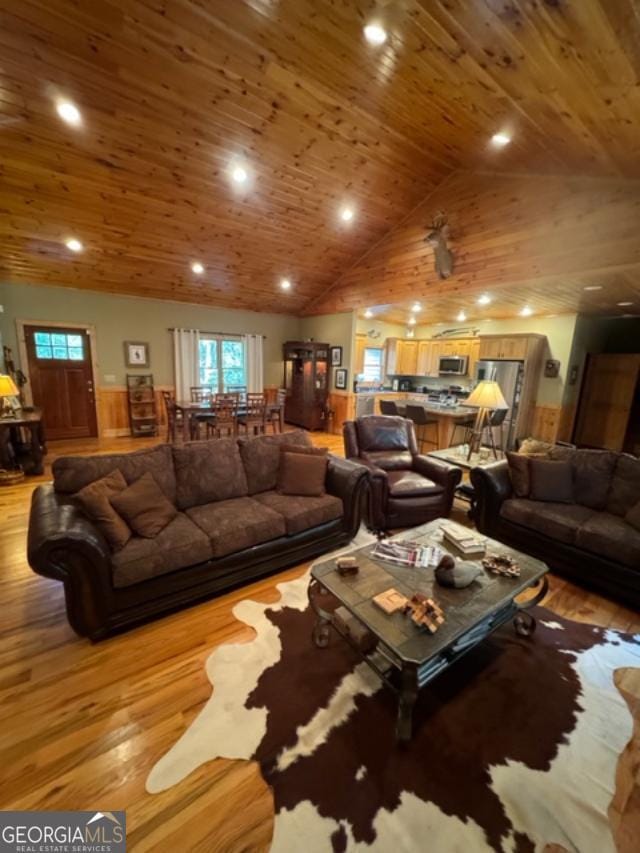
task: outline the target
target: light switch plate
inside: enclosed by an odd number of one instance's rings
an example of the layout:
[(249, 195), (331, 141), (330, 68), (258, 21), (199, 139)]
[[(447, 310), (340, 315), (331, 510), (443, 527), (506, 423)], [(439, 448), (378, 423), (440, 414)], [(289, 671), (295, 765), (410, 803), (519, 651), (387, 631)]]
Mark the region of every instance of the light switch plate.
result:
[(116, 376), (112, 374), (105, 374), (104, 377), (104, 381), (107, 383), (112, 383), (112, 384), (116, 382)]

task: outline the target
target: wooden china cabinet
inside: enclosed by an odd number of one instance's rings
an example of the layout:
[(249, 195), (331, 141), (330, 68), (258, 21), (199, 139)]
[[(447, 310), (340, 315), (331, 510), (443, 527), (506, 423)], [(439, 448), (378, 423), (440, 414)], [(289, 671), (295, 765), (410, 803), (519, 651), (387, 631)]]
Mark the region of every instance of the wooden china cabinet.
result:
[(328, 396), (330, 345), (325, 343), (290, 341), (283, 345), (284, 371), (284, 385), (286, 389), (285, 422), (313, 430), (325, 428)]

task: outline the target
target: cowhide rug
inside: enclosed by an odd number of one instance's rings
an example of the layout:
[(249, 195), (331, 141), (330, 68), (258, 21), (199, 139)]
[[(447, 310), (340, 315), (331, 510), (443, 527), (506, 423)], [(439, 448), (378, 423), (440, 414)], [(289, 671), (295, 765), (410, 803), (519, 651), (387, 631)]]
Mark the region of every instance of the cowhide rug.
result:
[(152, 794), (176, 785), (201, 764), (217, 757), (256, 760), (274, 793), (275, 823), (272, 850), (279, 853), (341, 851), (541, 851), (545, 849), (600, 853), (617, 849), (610, 809), (625, 748), (631, 776), (638, 752), (628, 753), (634, 724), (630, 708), (613, 679), (640, 666), (640, 638), (562, 619), (548, 610), (537, 608), (538, 628), (532, 639), (519, 638), (508, 624), (424, 690), (415, 712), (415, 735), (408, 748), (399, 748), (394, 741), (395, 699), (335, 634), (328, 648), (320, 651), (310, 642), (313, 617), (307, 602), (307, 575), (279, 586), (281, 601), (270, 605), (244, 600), (233, 609), (235, 617), (256, 629), (253, 642), (217, 647), (207, 661), (207, 673), (215, 691), (185, 734), (153, 768), (146, 783)]

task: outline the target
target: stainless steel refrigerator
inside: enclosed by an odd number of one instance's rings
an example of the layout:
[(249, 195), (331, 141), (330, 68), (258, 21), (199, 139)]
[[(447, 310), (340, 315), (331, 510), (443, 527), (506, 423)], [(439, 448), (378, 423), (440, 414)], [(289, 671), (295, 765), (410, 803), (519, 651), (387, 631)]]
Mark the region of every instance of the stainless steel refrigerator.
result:
[[(509, 406), (507, 414), (502, 426), (502, 435), (504, 442), (503, 449), (510, 449), (514, 447), (517, 434), (517, 425), (524, 374), (524, 361), (495, 361), (479, 360), (476, 365), (476, 381), (491, 380), (497, 382), (505, 399)], [(500, 429), (494, 428), (494, 438), (497, 444), (500, 439)]]

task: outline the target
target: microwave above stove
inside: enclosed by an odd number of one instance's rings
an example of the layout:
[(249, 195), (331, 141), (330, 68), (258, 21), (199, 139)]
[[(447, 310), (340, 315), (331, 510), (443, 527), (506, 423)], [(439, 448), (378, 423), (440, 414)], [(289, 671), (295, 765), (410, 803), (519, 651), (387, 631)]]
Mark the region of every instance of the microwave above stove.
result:
[(468, 371), (468, 356), (439, 356), (439, 367), (438, 369), (439, 375), (466, 375)]

